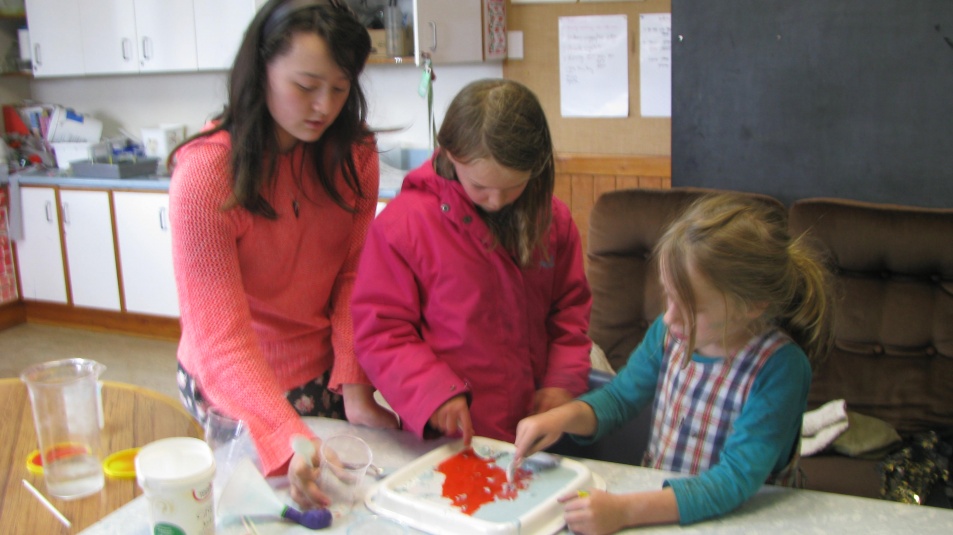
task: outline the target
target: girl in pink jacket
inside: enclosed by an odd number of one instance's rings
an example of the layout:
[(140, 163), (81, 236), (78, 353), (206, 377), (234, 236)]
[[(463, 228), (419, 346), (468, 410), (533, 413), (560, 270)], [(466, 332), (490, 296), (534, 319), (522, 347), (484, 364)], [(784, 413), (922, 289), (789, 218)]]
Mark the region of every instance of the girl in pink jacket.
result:
[(475, 434), (512, 442), (518, 420), (567, 402), (586, 390), (591, 342), (587, 336), (591, 296), (584, 272), (579, 234), (567, 207), (554, 197), (554, 152), (544, 112), (535, 95), (521, 84), (506, 80), (481, 80), (468, 85), (452, 100), (438, 135), (439, 147), (432, 159), (405, 177), (400, 194), (385, 208), (369, 229), (352, 298), (356, 356), (370, 379), (401, 418), (403, 427), (418, 435), (462, 435), (467, 445)]

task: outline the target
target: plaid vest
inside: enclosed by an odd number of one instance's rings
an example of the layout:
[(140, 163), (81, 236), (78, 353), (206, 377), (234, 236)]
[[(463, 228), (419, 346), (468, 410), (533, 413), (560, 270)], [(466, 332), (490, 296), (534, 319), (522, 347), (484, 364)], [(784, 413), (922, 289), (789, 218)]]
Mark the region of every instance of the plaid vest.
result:
[[(696, 475), (717, 463), (725, 442), (732, 431), (734, 421), (740, 414), (756, 377), (765, 363), (781, 346), (793, 341), (780, 330), (774, 329), (749, 341), (737, 355), (730, 359), (721, 359), (706, 363), (691, 361), (683, 368), (684, 343), (666, 334), (664, 352), (653, 409), (652, 436), (643, 461), (643, 466), (686, 474)], [(797, 467), (799, 458), (796, 453), (783, 471), (770, 475), (766, 483), (800, 487)]]

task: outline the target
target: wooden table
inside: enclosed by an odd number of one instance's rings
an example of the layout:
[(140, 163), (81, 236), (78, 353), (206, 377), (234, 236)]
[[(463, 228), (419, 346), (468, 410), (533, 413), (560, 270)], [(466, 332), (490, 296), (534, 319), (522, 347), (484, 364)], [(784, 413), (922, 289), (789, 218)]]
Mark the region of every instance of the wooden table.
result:
[[(47, 494), (42, 475), (33, 474), (26, 468), (26, 459), (38, 446), (27, 388), (18, 378), (0, 379), (0, 435), (0, 464), (3, 468), (3, 477), (0, 481), (0, 533), (6, 535), (65, 534), (77, 533), (129, 502), (142, 493), (134, 479), (114, 479), (107, 476), (103, 490), (91, 496), (74, 500), (56, 499)], [(158, 439), (178, 436), (203, 437), (202, 429), (177, 401), (156, 392), (137, 386), (103, 380), (102, 394), (105, 423), (100, 439), (104, 456), (126, 448), (140, 447)], [(67, 530), (23, 485), (21, 479), (26, 479), (45, 495), (56, 508), (70, 520), (72, 527)]]

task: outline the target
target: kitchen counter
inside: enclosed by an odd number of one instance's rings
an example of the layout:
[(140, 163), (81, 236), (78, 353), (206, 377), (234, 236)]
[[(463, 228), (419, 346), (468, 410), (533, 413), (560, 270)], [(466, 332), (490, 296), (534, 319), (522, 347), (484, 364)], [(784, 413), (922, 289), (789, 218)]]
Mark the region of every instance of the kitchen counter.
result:
[[(721, 518), (688, 526), (657, 526), (623, 531), (635, 534), (675, 533), (682, 534), (709, 534), (770, 533), (774, 535), (800, 535), (804, 533), (858, 534), (887, 533), (950, 534), (953, 530), (953, 510), (913, 505), (813, 491), (766, 486), (739, 509)], [(448, 438), (423, 442), (407, 432), (353, 426), (344, 421), (321, 418), (306, 418), (308, 423), (318, 436), (324, 438), (341, 433), (354, 434), (364, 439), (372, 448), (375, 463), (386, 471), (398, 468), (429, 451), (448, 442)], [(659, 489), (670, 473), (641, 467), (581, 459), (583, 463), (604, 480), (610, 492), (619, 493)], [(149, 534), (148, 505), (144, 497), (139, 497), (85, 530), (82, 535), (145, 535)], [(256, 526), (259, 534), (306, 534), (314, 532), (298, 525), (286, 522), (261, 520)], [(327, 534), (344, 534), (351, 523), (371, 513), (362, 505), (354, 511), (351, 518), (320, 532)], [(239, 523), (219, 523), (216, 533), (241, 535), (246, 532)], [(292, 503), (286, 490), (278, 488), (277, 494), (288, 503)], [(284, 478), (273, 478), (273, 485), (280, 485)], [(366, 491), (374, 483), (368, 477)]]
[(65, 171), (56, 169), (48, 170), (29, 170), (5, 177), (0, 177), (0, 184), (15, 183), (21, 186), (43, 186), (75, 188), (141, 190), (147, 190), (168, 191), (170, 181), (170, 177), (166, 175), (152, 175), (140, 177), (118, 179), (114, 178), (99, 178), (77, 177)]
[[(99, 178), (77, 177), (66, 171), (54, 169), (40, 171), (34, 170), (25, 171), (10, 176), (0, 175), (0, 185), (15, 184), (22, 186), (45, 186), (75, 188), (141, 190), (169, 191), (170, 175), (152, 175), (140, 177), (118, 179), (114, 178)], [(383, 163), (381, 165), (379, 199), (391, 199), (398, 193), (404, 176), (408, 171), (394, 168)]]

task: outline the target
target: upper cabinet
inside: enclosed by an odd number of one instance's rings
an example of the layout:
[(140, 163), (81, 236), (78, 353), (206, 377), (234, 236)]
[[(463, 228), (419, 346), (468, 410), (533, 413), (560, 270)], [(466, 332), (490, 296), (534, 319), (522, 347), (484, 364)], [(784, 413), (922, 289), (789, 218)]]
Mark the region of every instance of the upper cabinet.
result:
[(461, 62), (482, 62), (483, 57), (482, 0), (416, 0), (414, 18), (415, 36), (415, 58), (418, 63), (424, 56), (429, 56), (434, 64)]
[(230, 69), (247, 27), (254, 16), (262, 0), (193, 0), (196, 25), (196, 45), (198, 70), (225, 70)]
[(186, 72), (200, 70), (226, 70), (230, 67), (244, 32), (262, 0), (27, 0), (27, 19), (32, 37), (37, 31), (34, 75), (39, 76), (56, 76), (172, 72)]
[[(265, 0), (26, 0), (27, 19), (34, 51), (34, 75), (38, 77), (196, 71), (229, 69), (248, 25)], [(406, 21), (413, 26), (414, 60), (418, 64), (427, 56), (436, 64), (477, 62), (505, 58), (505, 0), (398, 0)], [(357, 8), (366, 11), (371, 0), (348, 0)]]
[[(141, 72), (169, 72), (197, 70), (197, 56), (195, 27), (197, 23), (195, 16), (193, 0), (135, 0), (136, 28), (139, 47), (139, 66)], [(205, 24), (217, 24), (216, 20), (208, 20)]]
[(26, 0), (25, 4), (28, 20), (33, 57), (33, 70), (35, 76), (68, 76), (81, 75), (85, 73), (83, 60), (82, 35), (79, 22), (80, 16), (79, 4), (74, 0)]
[[(84, 73), (89, 74), (134, 73), (139, 71), (139, 48), (136, 27), (136, 10), (134, 4), (128, 0), (79, 0), (80, 22), (78, 26), (82, 28), (82, 44)], [(28, 18), (31, 37), (38, 18), (42, 21), (45, 17), (36, 15), (31, 10)]]
[[(506, 0), (399, 0), (398, 4), (404, 13), (406, 22), (413, 27), (413, 54), (415, 63), (420, 64), (423, 59), (428, 57), (436, 64), (480, 62), (506, 58), (505, 11)], [(383, 3), (370, 0), (348, 0), (353, 9), (364, 17), (364, 22), (373, 21), (375, 10), (366, 6)], [(372, 61), (390, 63), (395, 59), (389, 58)]]

